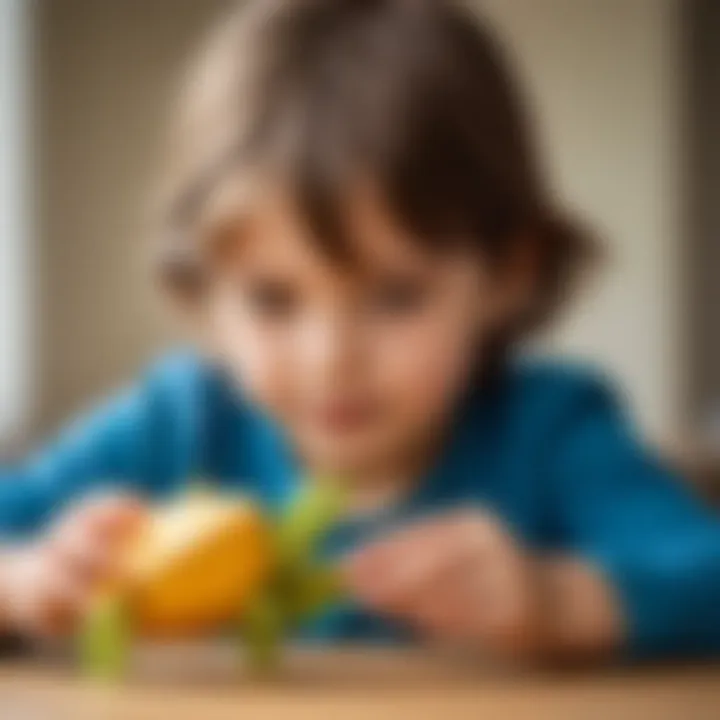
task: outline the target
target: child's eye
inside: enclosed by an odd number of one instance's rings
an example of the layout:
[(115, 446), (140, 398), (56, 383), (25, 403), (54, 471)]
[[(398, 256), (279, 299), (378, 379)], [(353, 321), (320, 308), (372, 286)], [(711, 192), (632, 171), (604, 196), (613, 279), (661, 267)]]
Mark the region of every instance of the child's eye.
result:
[(370, 309), (375, 312), (399, 315), (409, 314), (422, 308), (428, 297), (428, 290), (423, 284), (412, 280), (397, 280), (386, 282), (373, 290), (368, 297)]
[(244, 301), (254, 313), (272, 319), (280, 319), (291, 315), (297, 305), (296, 295), (290, 287), (282, 283), (272, 282), (257, 282), (248, 286), (244, 291)]

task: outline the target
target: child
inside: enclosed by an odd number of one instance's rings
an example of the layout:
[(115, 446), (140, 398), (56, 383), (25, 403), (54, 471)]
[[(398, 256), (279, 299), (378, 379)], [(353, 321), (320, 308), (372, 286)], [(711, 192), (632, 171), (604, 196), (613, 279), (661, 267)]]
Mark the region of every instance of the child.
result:
[[(704, 653), (720, 650), (720, 535), (716, 518), (643, 451), (603, 382), (587, 371), (516, 359), (518, 342), (555, 312), (587, 252), (581, 231), (563, 216), (544, 184), (515, 86), (498, 46), (467, 9), (449, 0), (258, 0), (247, 2), (213, 39), (189, 88), (178, 134), (161, 277), (200, 331), (204, 351), (164, 359), (128, 392), (70, 430), (58, 443), (18, 468), (6, 470), (0, 484), (0, 526), (8, 543), (0, 561), (0, 623), (9, 630), (49, 634), (72, 627), (97, 577), (110, 570), (113, 544), (131, 528), (145, 501), (175, 493), (191, 476), (210, 476), (220, 487), (246, 489), (272, 508), (285, 500), (306, 472), (340, 477), (347, 486), (353, 512), (332, 534), (326, 551), (338, 556), (354, 604), (333, 608), (306, 632), (323, 640), (364, 640), (395, 637), (456, 639), (501, 657), (542, 660), (619, 654)], [(122, 495), (86, 502), (67, 516), (64, 507), (113, 479)]]

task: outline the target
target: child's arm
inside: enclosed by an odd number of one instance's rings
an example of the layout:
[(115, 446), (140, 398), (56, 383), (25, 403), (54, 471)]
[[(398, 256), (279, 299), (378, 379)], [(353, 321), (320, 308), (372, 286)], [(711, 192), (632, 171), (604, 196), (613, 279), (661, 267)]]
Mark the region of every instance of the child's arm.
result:
[(197, 438), (194, 430), (202, 399), (199, 368), (195, 362), (173, 359), (157, 365), (141, 382), (100, 409), (69, 427), (54, 444), (14, 468), (0, 468), (0, 628), (48, 631), (53, 625), (47, 613), (75, 611), (81, 601), (85, 577), (78, 577), (99, 558), (93, 556), (102, 543), (93, 534), (94, 528), (104, 532), (106, 518), (111, 525), (128, 513), (129, 502), (91, 500), (82, 514), (59, 524), (68, 532), (44, 532), (49, 525), (56, 527), (58, 517), (69, 506), (89, 494), (115, 494), (153, 496), (170, 490), (193, 470)]
[(0, 469), (0, 538), (6, 542), (15, 542), (26, 538), (45, 526), (61, 509), (74, 500), (91, 491), (102, 491), (105, 485), (138, 487), (142, 470), (144, 436), (147, 426), (145, 400), (140, 391), (134, 390), (110, 402), (100, 410), (74, 422), (60, 434), (60, 438), (15, 466)]
[(415, 523), (359, 550), (345, 564), (345, 576), (354, 596), (369, 607), (402, 619), (430, 636), (460, 642), (501, 659), (536, 662), (583, 658), (588, 660), (612, 653), (621, 641), (623, 631), (619, 609), (610, 586), (596, 570), (581, 560), (536, 557), (523, 547), (500, 519), (477, 510), (465, 510), (442, 515)]
[(114, 488), (137, 489), (141, 479), (142, 437), (149, 428), (146, 397), (143, 391), (133, 390), (66, 430), (58, 441), (15, 468), (0, 470), (0, 631), (40, 634), (54, 634), (70, 628), (78, 616), (98, 573), (104, 572), (111, 555), (95, 528), (104, 533), (106, 526), (123, 517), (130, 503), (91, 499), (82, 511), (65, 509), (87, 493), (100, 493), (112, 481)]
[[(564, 547), (579, 560), (580, 566), (604, 579), (622, 614), (626, 645), (635, 654), (720, 652), (720, 524), (715, 514), (694, 497), (690, 489), (653, 461), (635, 440), (611, 396), (600, 384), (588, 380), (576, 393), (557, 435), (551, 461), (550, 478), (553, 494), (550, 501)], [(581, 597), (566, 568), (564, 601), (570, 610), (580, 607)]]
[(714, 513), (693, 497), (691, 491), (653, 462), (635, 442), (610, 396), (600, 385), (588, 383), (567, 413), (550, 473), (555, 492), (552, 502), (566, 546), (605, 577), (616, 594), (624, 615), (629, 648), (639, 653), (720, 651), (720, 526)]
[(603, 657), (625, 648), (636, 654), (720, 652), (720, 525), (714, 514), (692, 495), (689, 489), (654, 463), (633, 438), (605, 389), (596, 381), (582, 378), (557, 389), (553, 397), (558, 421), (547, 423), (538, 441), (544, 455), (538, 457), (540, 514), (551, 524), (556, 550), (537, 554), (522, 545), (500, 518), (477, 511), (457, 512), (418, 522), (362, 549), (346, 562), (346, 578), (356, 597), (373, 609), (394, 615), (435, 636), (455, 638), (501, 656), (540, 661)]
[(171, 489), (174, 483), (187, 476), (196, 461), (198, 436), (195, 426), (202, 411), (201, 376), (198, 363), (182, 358), (172, 358), (154, 366), (141, 381), (91, 414), (73, 423), (62, 432), (58, 440), (17, 466), (4, 468), (0, 466), (0, 542), (26, 536), (41, 528), (68, 503), (92, 491), (118, 490), (154, 495)]
[(144, 517), (142, 507), (130, 497), (114, 496), (91, 499), (75, 508), (55, 522), (52, 529), (34, 540), (0, 551), (0, 632), (40, 635), (62, 634), (72, 629), (104, 578), (109, 578), (116, 570), (117, 548)]

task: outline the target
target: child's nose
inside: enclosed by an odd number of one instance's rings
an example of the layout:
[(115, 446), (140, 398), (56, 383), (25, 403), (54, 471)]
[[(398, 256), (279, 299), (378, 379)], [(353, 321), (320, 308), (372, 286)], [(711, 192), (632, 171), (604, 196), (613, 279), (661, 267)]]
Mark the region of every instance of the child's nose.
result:
[(297, 358), (302, 358), (305, 371), (312, 373), (317, 379), (341, 381), (356, 369), (359, 354), (357, 330), (349, 317), (334, 313), (331, 315), (314, 318), (308, 321), (304, 328), (301, 341), (302, 348), (298, 348)]

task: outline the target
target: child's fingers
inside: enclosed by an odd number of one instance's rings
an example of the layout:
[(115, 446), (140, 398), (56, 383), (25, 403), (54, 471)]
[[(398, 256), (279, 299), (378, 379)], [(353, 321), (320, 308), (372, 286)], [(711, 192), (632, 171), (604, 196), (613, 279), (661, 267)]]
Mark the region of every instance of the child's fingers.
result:
[[(433, 544), (436, 531), (436, 526), (428, 524), (417, 524), (394, 532), (386, 537), (371, 542), (352, 553), (345, 561), (345, 571), (351, 581), (356, 585), (375, 584), (389, 574), (395, 575), (402, 560), (415, 560), (424, 562), (426, 556), (425, 547)], [(417, 571), (422, 571), (422, 564), (407, 563), (403, 575), (406, 577), (411, 576)], [(442, 536), (438, 539), (442, 543)]]
[(473, 598), (466, 590), (465, 586), (467, 581), (465, 569), (461, 564), (448, 566), (435, 577), (432, 583), (428, 583), (417, 595), (412, 603), (408, 605), (406, 614), (409, 621), (430, 635), (445, 639), (457, 639), (467, 636), (469, 627), (469, 612)]
[(144, 514), (140, 505), (132, 499), (123, 497), (109, 497), (80, 508), (63, 522), (50, 542), (50, 549), (59, 564), (63, 565), (68, 571), (82, 581), (93, 583), (102, 578), (111, 576), (120, 560), (119, 545), (142, 520)]
[(141, 505), (134, 499), (122, 496), (111, 496), (100, 499), (96, 499), (78, 508), (61, 522), (50, 542), (51, 551), (55, 554), (59, 562), (64, 563), (81, 577), (92, 579), (111, 571), (118, 558), (118, 546), (138, 527), (145, 517), (145, 513)]
[(143, 505), (133, 497), (121, 495), (113, 495), (94, 501), (79, 510), (78, 522), (86, 526), (88, 533), (110, 540), (120, 539), (139, 525), (145, 517), (145, 511)]
[(449, 640), (464, 642), (482, 640), (489, 647), (521, 643), (527, 640), (522, 635), (532, 599), (532, 591), (521, 584), (523, 575), (514, 556), (506, 554), (491, 562), (482, 563), (462, 561), (453, 566), (449, 566), (413, 598), (404, 609), (404, 615), (412, 623), (434, 636)]
[(57, 567), (56, 571), (50, 571), (42, 588), (43, 600), (39, 615), (39, 631), (44, 634), (57, 636), (66, 634), (74, 629), (87, 604), (90, 596), (87, 587), (74, 576)]
[(19, 559), (15, 572), (16, 585), (25, 589), (12, 594), (9, 598), (10, 612), (19, 629), (28, 633), (43, 636), (51, 636), (63, 633), (73, 627), (87, 599), (86, 588), (49, 554), (45, 555), (32, 554)]
[(84, 526), (69, 527), (53, 541), (49, 549), (55, 563), (66, 572), (76, 578), (81, 582), (92, 584), (110, 573), (116, 561), (113, 545), (104, 539), (100, 539), (90, 536)]
[(427, 585), (431, 585), (442, 572), (458, 560), (449, 536), (430, 530), (428, 533), (420, 530), (408, 532), (375, 544), (360, 551), (348, 560), (345, 566), (346, 581), (358, 599), (372, 606), (386, 611), (403, 612), (421, 597)]
[(432, 566), (426, 574), (416, 576), (413, 583), (393, 588), (394, 592), (378, 597), (373, 589), (362, 598), (374, 608), (401, 618), (430, 636), (450, 640), (467, 639), (480, 633), (487, 604), (495, 591), (486, 580), (490, 580), (477, 568), (470, 568), (461, 554), (452, 555), (455, 560)]
[(513, 575), (505, 535), (492, 520), (479, 513), (451, 515), (415, 525), (362, 549), (349, 559), (345, 568), (346, 582), (359, 600), (377, 610), (402, 616), (430, 631), (445, 635), (460, 635), (480, 626), (485, 616), (502, 616), (505, 605), (511, 606), (506, 597), (508, 584), (507, 575)]
[(361, 584), (366, 582), (374, 583), (387, 569), (393, 576), (404, 561), (407, 565), (407, 574), (412, 575), (415, 570), (422, 570), (423, 566), (444, 565), (448, 554), (462, 555), (476, 559), (494, 554), (504, 539), (493, 522), (482, 514), (465, 512), (452, 514), (414, 523), (380, 540), (371, 543), (350, 556), (346, 564), (351, 577)]

